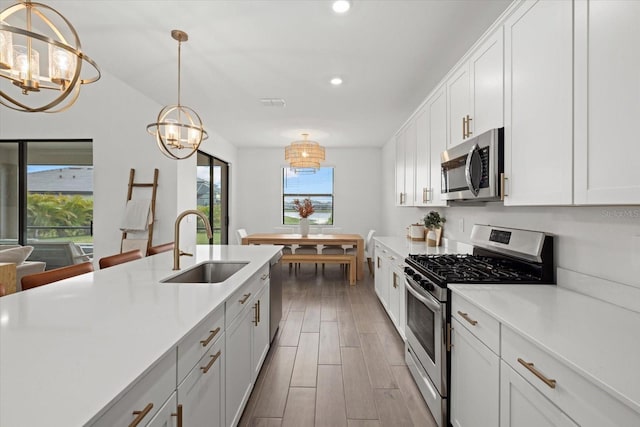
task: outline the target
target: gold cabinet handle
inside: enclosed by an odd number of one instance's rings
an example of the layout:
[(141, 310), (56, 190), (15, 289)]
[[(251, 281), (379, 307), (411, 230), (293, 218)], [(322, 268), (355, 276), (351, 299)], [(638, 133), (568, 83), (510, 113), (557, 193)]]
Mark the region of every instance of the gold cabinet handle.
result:
[(534, 367), (534, 363), (526, 362), (522, 358), (518, 358), (517, 361), (542, 381), (550, 388), (555, 389), (556, 385), (556, 379), (550, 379), (545, 376), (541, 373)]
[(269, 275), (267, 272), (265, 275), (264, 273), (261, 277), (261, 281), (262, 279), (263, 281), (267, 279), (268, 277), (269, 279)]
[(177, 412), (170, 415), (173, 417), (177, 417), (177, 427), (182, 427), (183, 425), (183, 406), (182, 404), (178, 404), (177, 407)]
[(256, 326), (257, 328), (258, 322), (258, 304), (256, 303), (254, 303), (254, 308), (253, 306), (254, 312), (254, 321), (253, 319), (254, 326)]
[(381, 261), (380, 257), (377, 257), (377, 268), (381, 268)]
[(153, 403), (148, 403), (142, 411), (133, 411), (133, 415), (137, 416), (136, 417), (129, 425), (129, 427), (136, 427), (145, 417), (151, 410), (153, 407)]
[(251, 295), (251, 293), (247, 293), (249, 294), (244, 294), (242, 299), (239, 300), (240, 303), (243, 304), (248, 300)]
[(207, 365), (203, 367), (199, 368), (203, 371), (203, 374), (206, 374), (221, 355), (221, 350), (219, 350), (215, 355), (209, 356), (212, 358), (211, 359)]
[(219, 332), (220, 331), (220, 327), (219, 327), (214, 330), (209, 331), (210, 333), (209, 337), (207, 339), (203, 340), (200, 341), (203, 347), (206, 347), (211, 341)]
[(478, 321), (471, 319), (468, 315), (468, 313), (460, 312), (462, 311), (457, 311), (458, 314), (465, 320), (469, 323), (474, 326), (478, 323)]
[(398, 287), (397, 280), (398, 276), (394, 271), (393, 282), (393, 287), (396, 288)]
[(466, 139), (466, 117), (463, 117), (462, 120), (462, 133), (463, 139)]
[(258, 311), (257, 316), (258, 324), (261, 320), (260, 319), (261, 312), (261, 309), (260, 300), (258, 300), (257, 305), (257, 311)]
[(474, 134), (470, 131), (470, 123), (473, 119), (468, 115), (466, 117), (466, 134), (465, 138), (471, 137), (470, 136)]
[(451, 351), (451, 349), (453, 346), (451, 339), (452, 338), (451, 335), (453, 329), (450, 323), (448, 323), (447, 326), (447, 338), (446, 342), (447, 346), (447, 351)]

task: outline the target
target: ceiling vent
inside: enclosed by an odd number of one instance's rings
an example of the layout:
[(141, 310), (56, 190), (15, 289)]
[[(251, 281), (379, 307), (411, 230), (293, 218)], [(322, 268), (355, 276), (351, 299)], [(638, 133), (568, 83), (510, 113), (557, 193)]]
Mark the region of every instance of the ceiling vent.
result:
[(260, 102), (264, 107), (275, 107), (282, 108), (286, 106), (286, 103), (284, 99), (280, 98), (262, 98), (261, 97)]

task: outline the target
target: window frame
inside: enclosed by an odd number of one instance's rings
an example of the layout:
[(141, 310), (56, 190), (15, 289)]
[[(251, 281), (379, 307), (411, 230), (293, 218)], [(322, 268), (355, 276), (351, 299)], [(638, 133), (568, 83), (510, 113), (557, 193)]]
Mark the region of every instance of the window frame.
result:
[(287, 165), (283, 165), (280, 170), (281, 196), (280, 201), (281, 219), (280, 221), (283, 226), (291, 226), (292, 224), (285, 223), (285, 211), (286, 213), (285, 204), (285, 198), (292, 197), (300, 199), (318, 197), (331, 197), (331, 211), (330, 216), (331, 222), (323, 223), (315, 223), (312, 218), (313, 214), (309, 217), (312, 221), (310, 221), (310, 225), (315, 226), (320, 226), (324, 225), (329, 226), (335, 226), (335, 177), (335, 166), (330, 165), (322, 166), (318, 169), (332, 169), (331, 178), (331, 193), (285, 193), (285, 170), (296, 170)]

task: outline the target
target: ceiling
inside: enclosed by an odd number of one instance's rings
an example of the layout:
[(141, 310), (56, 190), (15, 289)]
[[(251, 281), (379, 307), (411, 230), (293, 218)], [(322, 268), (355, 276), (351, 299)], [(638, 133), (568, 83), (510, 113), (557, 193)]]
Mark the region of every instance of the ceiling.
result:
[[(198, 112), (206, 127), (238, 147), (283, 147), (306, 131), (315, 140), (329, 147), (382, 146), (423, 100), (433, 87), (506, 8), (511, 0), (354, 0), (350, 11), (343, 15), (335, 15), (328, 0), (235, 0), (229, 1), (41, 0), (67, 17), (79, 33), (84, 51), (98, 63), (103, 71), (124, 81), (161, 105), (175, 104), (177, 100), (177, 42), (170, 37), (171, 29), (180, 29), (189, 33), (189, 41), (182, 46), (182, 103)], [(262, 107), (260, 98), (285, 98), (285, 108)], [(334, 88), (328, 81), (334, 76), (340, 76), (345, 83)], [(0, 0), (2, 10), (15, 2)], [(154, 120), (158, 112), (149, 110), (149, 122)], [(87, 89), (81, 96), (92, 96)]]

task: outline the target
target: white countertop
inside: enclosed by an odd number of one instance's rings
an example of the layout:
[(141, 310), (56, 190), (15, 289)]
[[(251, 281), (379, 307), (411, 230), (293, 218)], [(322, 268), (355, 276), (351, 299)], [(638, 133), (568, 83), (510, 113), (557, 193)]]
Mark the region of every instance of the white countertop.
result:
[(0, 426), (30, 426), (66, 427), (83, 425), (88, 422), (146, 370), (170, 350), (208, 314), (225, 301), (232, 293), (278, 253), (280, 246), (213, 246), (199, 245), (193, 257), (181, 257), (182, 270), (207, 260), (248, 261), (248, 265), (222, 284), (182, 284), (158, 283), (163, 279), (176, 273), (172, 271), (173, 254), (169, 252), (0, 298)]
[(390, 236), (374, 236), (374, 239), (404, 258), (411, 254), (444, 254), (471, 253), (472, 249), (471, 245), (466, 244), (443, 238), (442, 246), (436, 247), (429, 247), (424, 240), (414, 241), (406, 237)]
[(482, 308), (497, 319), (593, 382), (630, 406), (640, 413), (640, 371), (637, 367), (640, 356), (640, 314), (603, 301), (552, 285), (448, 285), (452, 291)]

